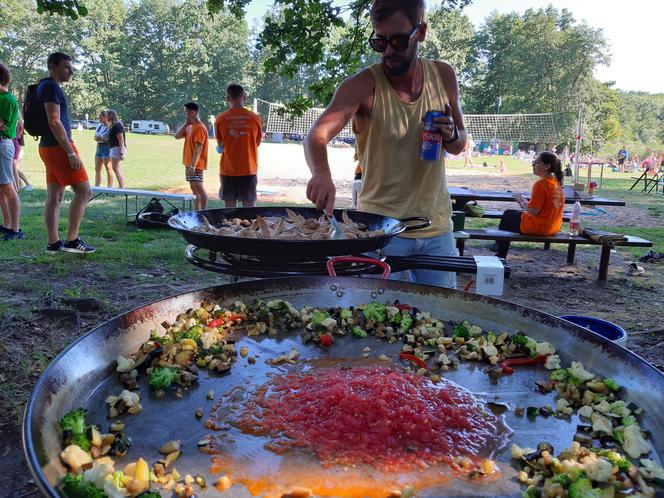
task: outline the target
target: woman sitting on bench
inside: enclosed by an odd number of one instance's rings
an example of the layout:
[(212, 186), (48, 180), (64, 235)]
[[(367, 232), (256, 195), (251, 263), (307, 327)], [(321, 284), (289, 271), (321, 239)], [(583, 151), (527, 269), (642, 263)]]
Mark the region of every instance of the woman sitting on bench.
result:
[[(546, 151), (539, 154), (532, 164), (534, 174), (540, 178), (533, 186), (529, 203), (521, 193), (515, 194), (515, 198), (523, 210), (506, 210), (501, 217), (499, 229), (530, 235), (552, 235), (557, 233), (561, 228), (564, 203), (564, 195), (562, 187), (564, 176), (560, 160), (554, 153)], [(505, 258), (509, 249), (509, 242), (500, 240), (497, 244), (497, 257)]]

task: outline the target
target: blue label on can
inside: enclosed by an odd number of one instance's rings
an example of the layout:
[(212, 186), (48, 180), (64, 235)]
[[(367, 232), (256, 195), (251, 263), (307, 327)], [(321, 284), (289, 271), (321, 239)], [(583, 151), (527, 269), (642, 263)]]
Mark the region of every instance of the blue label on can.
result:
[(424, 123), (420, 156), (420, 159), (424, 161), (439, 161), (441, 156), (442, 146), (442, 134), (433, 126), (433, 119), (446, 116), (443, 111), (428, 111), (424, 117)]

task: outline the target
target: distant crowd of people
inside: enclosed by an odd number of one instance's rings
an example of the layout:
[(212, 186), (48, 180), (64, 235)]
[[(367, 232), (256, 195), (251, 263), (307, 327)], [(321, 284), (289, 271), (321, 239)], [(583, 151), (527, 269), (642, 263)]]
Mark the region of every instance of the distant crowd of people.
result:
[[(39, 155), (46, 169), (47, 196), (44, 208), (44, 217), (47, 234), (47, 252), (93, 253), (96, 249), (80, 239), (79, 230), (91, 193), (90, 183), (84, 163), (72, 138), (67, 99), (61, 87), (73, 77), (72, 58), (63, 52), (54, 52), (47, 58), (48, 76), (38, 82), (33, 94), (28, 91), (25, 104), (25, 127), (29, 133), (39, 137)], [(257, 182), (257, 150), (262, 138), (262, 122), (258, 115), (244, 108), (245, 94), (243, 86), (232, 84), (227, 87), (227, 104), (229, 109), (218, 116), (215, 122), (215, 135), (218, 153), (223, 152), (220, 162), (220, 197), (227, 207), (255, 205)], [(0, 62), (0, 208), (2, 212), (1, 235), (4, 240), (21, 240), (26, 236), (20, 227), (20, 201), (17, 193), (22, 187), (29, 191), (33, 187), (20, 169), (24, 129), (17, 100), (9, 90), (11, 74), (8, 68)], [(105, 172), (107, 187), (113, 187), (116, 178), (118, 188), (126, 188), (122, 164), (127, 154), (126, 130), (116, 111), (110, 108), (99, 113), (99, 121), (93, 138), (96, 143), (95, 159), (95, 186), (100, 186)], [(208, 199), (203, 184), (203, 174), (207, 167), (208, 130), (199, 117), (199, 106), (195, 101), (184, 105), (185, 122), (174, 135), (176, 139), (184, 138), (183, 159), (186, 180), (196, 198), (195, 204), (196, 210), (207, 209)], [(60, 208), (67, 186), (72, 188), (74, 196), (69, 206), (67, 233), (63, 241), (59, 232)]]
[(664, 153), (660, 153), (652, 152), (641, 159), (638, 154), (635, 154), (631, 157), (626, 145), (623, 145), (617, 154), (617, 164), (620, 172), (627, 172), (636, 173), (642, 170), (647, 173), (654, 174), (661, 170), (664, 170)]

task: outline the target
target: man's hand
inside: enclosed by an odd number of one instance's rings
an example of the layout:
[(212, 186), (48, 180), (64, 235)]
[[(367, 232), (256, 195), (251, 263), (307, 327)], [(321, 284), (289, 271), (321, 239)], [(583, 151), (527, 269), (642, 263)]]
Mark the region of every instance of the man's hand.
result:
[(335, 200), (336, 189), (330, 176), (324, 175), (314, 175), (308, 183), (306, 192), (307, 198), (315, 204), (317, 209), (322, 210), (329, 214), (332, 214)]
[(124, 160), (126, 157), (126, 149), (124, 148), (123, 147), (120, 151), (120, 160)]
[(70, 153), (69, 155), (68, 153), (68, 158), (69, 164), (71, 169), (75, 170), (79, 170), (83, 167), (83, 163), (78, 154), (74, 153)]
[(434, 127), (440, 132), (442, 136), (443, 142), (450, 142), (454, 140), (458, 137), (458, 133), (455, 133), (455, 125), (454, 120), (452, 116), (452, 111), (450, 105), (447, 103), (444, 111), (445, 115), (444, 117), (434, 118), (433, 123)]
[(196, 169), (195, 166), (190, 166), (186, 168), (186, 175), (188, 176), (192, 176), (196, 173)]
[(7, 129), (6, 125), (4, 121), (5, 120), (0, 119), (0, 130), (1, 132), (5, 132)]

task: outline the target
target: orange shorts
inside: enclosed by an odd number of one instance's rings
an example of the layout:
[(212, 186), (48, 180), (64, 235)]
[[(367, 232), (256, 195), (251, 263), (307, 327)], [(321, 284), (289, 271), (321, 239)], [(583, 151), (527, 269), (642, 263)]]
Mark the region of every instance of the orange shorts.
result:
[[(84, 166), (77, 170), (72, 169), (68, 160), (67, 154), (63, 148), (59, 146), (39, 147), (39, 154), (46, 167), (46, 180), (47, 184), (56, 183), (62, 186), (74, 185), (88, 181), (88, 176)], [(72, 142), (71, 144), (75, 151), (78, 155), (78, 151)]]

